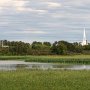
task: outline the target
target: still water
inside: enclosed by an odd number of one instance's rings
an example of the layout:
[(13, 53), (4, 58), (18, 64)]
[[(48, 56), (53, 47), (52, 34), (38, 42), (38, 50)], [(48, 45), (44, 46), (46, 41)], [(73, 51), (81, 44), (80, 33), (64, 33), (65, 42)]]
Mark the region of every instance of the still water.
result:
[(49, 69), (56, 70), (61, 69), (74, 70), (90, 70), (90, 65), (68, 65), (58, 64), (48, 63), (44, 63), (30, 62), (18, 61), (12, 60), (14, 61), (0, 61), (0, 70), (15, 70), (24, 68), (27, 69), (41, 69), (45, 70)]

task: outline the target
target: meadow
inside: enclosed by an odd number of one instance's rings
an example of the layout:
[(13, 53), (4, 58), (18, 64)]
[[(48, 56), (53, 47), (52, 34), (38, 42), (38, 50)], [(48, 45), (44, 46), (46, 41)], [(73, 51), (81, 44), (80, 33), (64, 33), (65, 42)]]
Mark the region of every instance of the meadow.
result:
[(56, 55), (52, 55), (50, 56), (0, 56), (0, 60), (23, 60), (27, 62), (37, 62), (50, 63), (63, 63), (66, 64), (64, 63), (69, 64), (90, 64), (90, 55), (76, 55), (62, 56), (56, 56), (58, 55), (54, 56)]
[(42, 70), (17, 70), (15, 71), (0, 71), (0, 90), (90, 90), (90, 71), (83, 70), (81, 71), (77, 71), (63, 70), (59, 70), (61, 71), (57, 70), (56, 71), (52, 70), (44, 70), (46, 71)]

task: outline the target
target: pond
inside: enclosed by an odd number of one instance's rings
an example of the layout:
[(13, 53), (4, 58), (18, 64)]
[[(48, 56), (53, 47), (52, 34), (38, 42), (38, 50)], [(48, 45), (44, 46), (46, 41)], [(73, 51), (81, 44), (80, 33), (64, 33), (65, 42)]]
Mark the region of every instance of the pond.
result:
[(46, 70), (50, 69), (55, 70), (61, 69), (74, 70), (90, 70), (90, 65), (68, 65), (58, 64), (48, 63), (44, 63), (30, 62), (18, 61), (12, 60), (14, 61), (8, 61), (10, 60), (7, 61), (3, 60), (5, 61), (0, 61), (0, 70), (11, 70), (24, 69), (22, 68), (27, 69), (41, 69)]

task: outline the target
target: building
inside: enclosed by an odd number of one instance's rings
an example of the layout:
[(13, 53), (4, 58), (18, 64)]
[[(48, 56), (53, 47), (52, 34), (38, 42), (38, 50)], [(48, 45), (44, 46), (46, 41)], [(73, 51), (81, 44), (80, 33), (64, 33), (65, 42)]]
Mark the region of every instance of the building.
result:
[(6, 48), (10, 46), (4, 45), (4, 41), (2, 40), (0, 40), (0, 47), (5, 48)]
[(84, 28), (83, 36), (83, 40), (81, 44), (83, 45), (81, 46), (88, 45), (86, 37), (86, 32)]

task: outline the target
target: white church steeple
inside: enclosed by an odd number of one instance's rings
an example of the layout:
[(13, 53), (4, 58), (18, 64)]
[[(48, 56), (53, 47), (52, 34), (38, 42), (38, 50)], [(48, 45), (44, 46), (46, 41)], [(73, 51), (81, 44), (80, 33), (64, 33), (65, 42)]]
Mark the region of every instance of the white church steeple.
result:
[(84, 30), (83, 37), (82, 46), (87, 45), (86, 34), (85, 27)]

